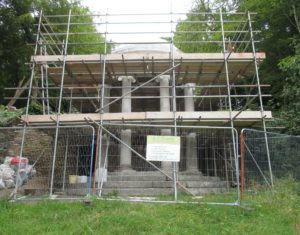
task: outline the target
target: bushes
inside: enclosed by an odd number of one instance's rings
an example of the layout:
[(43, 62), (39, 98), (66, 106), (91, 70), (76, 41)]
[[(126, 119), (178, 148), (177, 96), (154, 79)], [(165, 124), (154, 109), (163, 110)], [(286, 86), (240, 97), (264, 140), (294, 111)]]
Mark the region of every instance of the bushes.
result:
[(0, 107), (0, 125), (1, 127), (10, 126), (19, 122), (21, 116), (24, 112), (24, 109), (11, 109), (6, 107), (2, 105)]

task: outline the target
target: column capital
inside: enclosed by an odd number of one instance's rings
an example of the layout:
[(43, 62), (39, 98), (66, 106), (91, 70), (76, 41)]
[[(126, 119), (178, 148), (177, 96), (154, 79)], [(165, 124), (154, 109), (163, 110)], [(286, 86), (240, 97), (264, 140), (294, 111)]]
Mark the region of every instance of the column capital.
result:
[(163, 75), (159, 76), (156, 80), (156, 82), (164, 81), (168, 80), (169, 82), (170, 78), (170, 75)]
[(119, 76), (118, 79), (118, 81), (127, 81), (125, 80), (130, 81), (134, 83), (136, 82), (136, 79), (132, 76)]
[(183, 85), (182, 88), (183, 89), (191, 89), (189, 88), (193, 89), (194, 92), (196, 84), (194, 83), (187, 83)]
[(181, 87), (182, 91), (183, 89), (185, 93), (192, 93), (190, 92), (194, 93), (196, 89), (196, 83), (187, 83), (185, 84)]

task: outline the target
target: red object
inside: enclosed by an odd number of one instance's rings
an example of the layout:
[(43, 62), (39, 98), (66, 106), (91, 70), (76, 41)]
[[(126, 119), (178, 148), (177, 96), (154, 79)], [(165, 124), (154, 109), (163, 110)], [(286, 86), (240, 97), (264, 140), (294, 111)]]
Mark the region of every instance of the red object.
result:
[[(14, 165), (18, 165), (20, 160), (20, 157), (19, 156), (15, 156), (14, 158), (13, 156), (10, 162), (10, 164)], [(21, 160), (21, 164), (22, 163), (26, 164), (27, 160), (26, 158), (22, 158)]]
[(243, 132), (241, 132), (240, 137), (240, 149), (241, 153), (240, 158), (240, 173), (241, 189), (241, 199), (245, 198), (244, 197), (245, 185), (245, 176), (244, 165), (245, 149), (245, 143)]

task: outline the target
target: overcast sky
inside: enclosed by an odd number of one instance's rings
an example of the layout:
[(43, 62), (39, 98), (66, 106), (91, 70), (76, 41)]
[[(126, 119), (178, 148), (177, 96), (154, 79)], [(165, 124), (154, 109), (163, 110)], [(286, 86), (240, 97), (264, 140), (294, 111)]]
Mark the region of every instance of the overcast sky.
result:
[(166, 13), (171, 11), (171, 4), (174, 12), (185, 12), (189, 10), (191, 6), (192, 0), (134, 0), (82, 0), (82, 5), (88, 6), (94, 12), (106, 12), (107, 9), (111, 13)]
[[(193, 0), (125, 0), (98, 0), (100, 1), (92, 0), (83, 0), (81, 5), (88, 6), (93, 13), (99, 13), (104, 14), (107, 12), (110, 14), (126, 14), (163, 13), (170, 13), (171, 11), (174, 13), (187, 13), (191, 8)], [(107, 31), (116, 33), (117, 32), (123, 33), (134, 32), (162, 32), (171, 31), (171, 27), (170, 23), (164, 23), (154, 24), (148, 23), (146, 24), (109, 24)], [(161, 37), (169, 36), (169, 34), (163, 33), (141, 33), (137, 34), (131, 34), (127, 35), (121, 34), (111, 34), (107, 37), (115, 42), (122, 42), (126, 41), (131, 42), (135, 41), (139, 42), (150, 41), (161, 41)], [(107, 18), (109, 22), (154, 22), (171, 22), (171, 15), (165, 16), (115, 16)], [(178, 18), (185, 19), (184, 15), (175, 15), (172, 20), (177, 20)], [(94, 19), (98, 22), (105, 22), (105, 17)], [(98, 27), (98, 31), (104, 32), (106, 27)], [(173, 24), (173, 29), (176, 27)]]

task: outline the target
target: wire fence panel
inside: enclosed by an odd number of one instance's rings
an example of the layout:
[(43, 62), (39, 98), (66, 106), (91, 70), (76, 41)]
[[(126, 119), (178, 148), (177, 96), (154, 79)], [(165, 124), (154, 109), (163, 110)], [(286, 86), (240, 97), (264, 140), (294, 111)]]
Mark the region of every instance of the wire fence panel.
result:
[[(275, 185), (282, 180), (291, 177), (296, 180), (300, 180), (300, 136), (294, 136), (276, 133), (259, 131), (258, 130), (244, 129), (242, 132), (244, 139), (244, 173), (245, 179), (244, 181), (246, 190), (256, 190), (260, 188), (272, 187), (272, 184)], [(267, 156), (269, 151), (269, 157)]]
[[(168, 161), (150, 161), (146, 159), (148, 145), (147, 143), (147, 136), (174, 136), (174, 127), (170, 126), (150, 125), (127, 125), (107, 124), (102, 126), (103, 140), (102, 148), (98, 149), (97, 166), (94, 183), (95, 193), (101, 196), (125, 196), (128, 200), (132, 196), (154, 197), (154, 200), (173, 200), (174, 190), (178, 190), (179, 198), (184, 198), (188, 196), (197, 196), (201, 195), (201, 201), (208, 202), (234, 203), (238, 201), (239, 181), (237, 176), (238, 168), (235, 152), (237, 151), (236, 135), (234, 130), (230, 128), (194, 127), (177, 126), (177, 135), (180, 139), (180, 161), (175, 164)], [(226, 193), (231, 196), (225, 197), (218, 193)], [(234, 133), (234, 141), (231, 135)], [(176, 173), (174, 182), (174, 172)]]
[[(174, 127), (165, 125), (127, 125), (107, 124), (99, 128), (97, 136), (94, 135), (94, 129), (90, 126), (59, 127), (56, 154), (54, 152), (56, 127), (26, 127), (23, 148), (21, 152), (24, 127), (0, 128), (1, 172), (1, 178), (4, 186), (0, 189), (1, 196), (7, 196), (12, 195), (16, 198), (40, 198), (44, 197), (67, 198), (79, 198), (91, 193), (101, 196), (121, 196), (127, 200), (139, 197), (149, 197), (154, 201), (173, 201), (175, 194), (181, 200), (196, 200), (196, 202), (215, 203), (226, 203), (234, 205), (239, 201), (239, 190), (238, 167), (236, 154), (237, 150), (236, 131), (232, 128), (177, 126), (177, 135), (180, 140), (180, 157), (178, 162), (162, 161), (147, 161), (147, 136), (174, 136)], [(11, 181), (4, 177), (3, 170), (7, 166), (11, 174)]]
[[(0, 136), (1, 172), (0, 183), (6, 180), (5, 184), (0, 190), (1, 197), (14, 195), (16, 199), (23, 196), (34, 198), (46, 197), (52, 194), (55, 197), (65, 197), (84, 196), (89, 193), (89, 186), (91, 171), (91, 165), (93, 164), (94, 130), (92, 126), (79, 126), (67, 127), (61, 126), (58, 130), (58, 136), (57, 149), (55, 157), (54, 171), (52, 171), (54, 151), (54, 139), (56, 128), (51, 126), (45, 127), (26, 127), (24, 137), (23, 150), (21, 150), (24, 128), (22, 127), (0, 128)], [(50, 187), (52, 178), (53, 182), (52, 193), (50, 194)], [(8, 182), (8, 173), (11, 173), (10, 177)]]

